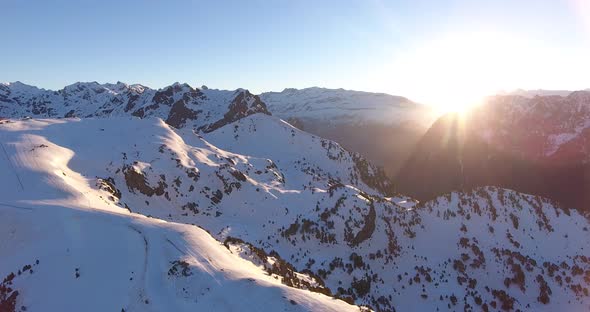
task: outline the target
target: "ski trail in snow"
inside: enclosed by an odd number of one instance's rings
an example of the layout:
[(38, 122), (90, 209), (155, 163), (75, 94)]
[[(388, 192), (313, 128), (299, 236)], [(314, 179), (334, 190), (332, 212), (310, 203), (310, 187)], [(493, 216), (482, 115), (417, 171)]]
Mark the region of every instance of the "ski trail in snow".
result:
[(180, 254), (184, 254), (184, 252), (175, 244), (168, 238), (166, 238), (166, 241), (172, 245)]
[[(138, 296), (138, 302), (137, 300), (129, 310), (137, 310), (141, 311), (143, 310), (147, 310), (147, 307), (145, 306), (149, 300), (146, 294), (146, 277), (148, 268), (149, 246), (148, 240), (146, 236), (143, 232), (131, 225), (128, 225), (129, 228), (140, 235), (144, 242), (144, 259), (142, 271), (137, 284), (139, 285)], [(139, 307), (135, 307), (135, 305), (140, 305)]]
[(8, 163), (12, 169), (17, 179), (22, 190), (24, 191), (24, 187), (19, 175), (6, 150), (3, 143), (1, 142), (0, 141), (0, 145), (8, 162)]
[(7, 207), (22, 210), (30, 211), (34, 211), (34, 209), (30, 207), (26, 207), (20, 206), (4, 203), (0, 203), (0, 207)]

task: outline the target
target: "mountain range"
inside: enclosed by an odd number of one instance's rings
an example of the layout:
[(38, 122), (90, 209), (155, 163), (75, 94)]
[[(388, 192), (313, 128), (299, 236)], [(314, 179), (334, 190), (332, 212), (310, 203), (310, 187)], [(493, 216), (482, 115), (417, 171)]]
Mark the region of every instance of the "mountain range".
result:
[[(485, 186), (450, 185), (451, 190), (417, 201), (411, 192), (402, 192), (402, 180), (429, 182), (417, 173), (436, 166), (420, 168), (420, 151), (453, 159), (454, 155), (428, 149), (427, 140), (447, 142), (447, 150), (460, 146), (465, 135), (437, 136), (435, 130), (454, 116), (444, 116), (428, 129), (428, 109), (401, 97), (316, 88), (255, 95), (246, 90), (227, 91), (176, 84), (155, 91), (142, 85), (78, 83), (53, 92), (18, 83), (0, 84), (0, 142), (2, 147), (0, 197), (1, 264), (0, 307), (9, 311), (62, 310), (108, 310), (141, 311), (213, 309), (220, 310), (338, 311), (355, 310), (397, 311), (418, 310), (526, 310), (585, 309), (590, 303), (589, 219), (585, 213), (542, 196), (521, 193), (492, 184)], [(397, 126), (406, 122), (419, 125), (425, 132), (400, 175), (393, 179), (363, 156), (317, 134), (304, 131), (313, 123), (330, 123), (363, 129), (368, 122)], [(511, 125), (523, 123), (523, 118), (496, 124), (492, 117), (478, 125), (490, 145), (508, 148), (525, 159), (579, 161), (578, 153), (563, 149), (580, 135), (566, 141), (561, 134), (581, 128), (578, 122), (543, 133), (549, 138), (544, 149), (510, 144)], [(506, 104), (506, 118), (533, 113), (527, 100), (501, 102)], [(585, 94), (570, 95), (572, 103)], [(504, 136), (488, 134), (490, 127)], [(523, 134), (515, 140), (532, 140)]]
[(537, 96), (533, 97), (511, 96), (492, 96), (483, 104), (464, 114), (449, 114), (438, 119), (421, 139), (412, 155), (396, 177), (398, 189), (421, 200), (427, 200), (453, 190), (468, 189), (484, 185), (495, 185), (549, 198), (565, 206), (586, 212), (590, 210), (590, 91), (577, 91), (565, 96)]

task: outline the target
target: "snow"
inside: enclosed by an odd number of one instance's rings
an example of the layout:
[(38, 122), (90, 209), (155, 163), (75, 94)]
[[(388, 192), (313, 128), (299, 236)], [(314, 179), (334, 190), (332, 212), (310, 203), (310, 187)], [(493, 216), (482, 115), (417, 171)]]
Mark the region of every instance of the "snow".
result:
[[(358, 311), (358, 307), (318, 294), (285, 286), (251, 263), (233, 254), (203, 230), (198, 227), (159, 220), (130, 213), (102, 199), (103, 194), (92, 186), (91, 179), (68, 169), (78, 167), (74, 151), (54, 144), (41, 135), (23, 134), (27, 131), (34, 132), (65, 124), (61, 122), (43, 120), (2, 125), (2, 141), (10, 158), (0, 160), (2, 175), (0, 214), (0, 259), (0, 275), (4, 277), (28, 264), (33, 264), (33, 273), (23, 273), (15, 278), (12, 287), (19, 291), (17, 308), (24, 306), (30, 311), (89, 311), (122, 310), (129, 311), (198, 310), (257, 311), (269, 309), (279, 311), (309, 311), (319, 309), (329, 311)], [(189, 264), (190, 276), (168, 274), (173, 262), (179, 259)], [(11, 165), (23, 180), (24, 189), (16, 187), (14, 176), (7, 174)], [(48, 145), (31, 151), (31, 146)], [(71, 121), (66, 124), (83, 124), (79, 121)]]
[(304, 89), (286, 89), (281, 92), (269, 92), (261, 94), (261, 98), (272, 112), (280, 118), (319, 119), (331, 123), (362, 123), (375, 122), (388, 125), (406, 122), (413, 122), (427, 126), (431, 124), (435, 116), (428, 108), (402, 97), (379, 93), (374, 93), (337, 89), (330, 89), (313, 87)]
[[(484, 304), (489, 308), (513, 297), (513, 309), (547, 311), (565, 307), (572, 310), (583, 309), (590, 304), (587, 279), (590, 269), (587, 216), (560, 208), (543, 198), (492, 187), (452, 193), (424, 203), (388, 191), (391, 184), (380, 172), (337, 144), (299, 130), (264, 111), (253, 111), (207, 132), (201, 130), (223, 118), (234, 99), (244, 95), (247, 110), (257, 103), (256, 98), (245, 91), (195, 90), (181, 83), (159, 91), (168, 93), (152, 110), (156, 90), (146, 89), (140, 95), (125, 85), (99, 85), (91, 83), (73, 86), (69, 92), (45, 93), (40, 98), (55, 96), (54, 103), (35, 116), (49, 119), (16, 120), (34, 110), (36, 104), (25, 101), (39, 96), (0, 100), (0, 105), (13, 119), (0, 122), (0, 175), (0, 278), (31, 263), (34, 272), (16, 276), (12, 285), (20, 292), (16, 303), (29, 311), (48, 310), (199, 310), (356, 311), (360, 308), (318, 293), (286, 286), (290, 275), (315, 287), (324, 284), (331, 294), (382, 311), (477, 309)], [(203, 111), (180, 127), (172, 127), (163, 120), (170, 114), (169, 102), (184, 100), (187, 108)], [(294, 273), (267, 272), (276, 264), (294, 266)], [(72, 109), (93, 118), (56, 118)], [(548, 302), (540, 302), (544, 282), (551, 290)], [(137, 106), (125, 112), (131, 94), (138, 95)], [(254, 257), (254, 247), (267, 254), (267, 259)], [(131, 115), (142, 107), (147, 113), (140, 119)], [(223, 245), (229, 238), (241, 239), (244, 243)]]
[[(536, 197), (493, 188), (455, 194), (420, 204), (405, 196), (382, 198), (380, 192), (348, 176), (355, 170), (351, 156), (326, 143), (271, 116), (256, 113), (201, 137), (189, 129), (173, 129), (159, 119), (114, 118), (11, 121), (0, 125), (0, 139), (9, 156), (0, 162), (5, 182), (1, 191), (2, 207), (3, 237), (15, 237), (3, 242), (1, 273), (5, 275), (39, 259), (32, 275), (17, 279), (14, 285), (21, 291), (21, 304), (32, 308), (41, 306), (70, 310), (97, 299), (95, 285), (105, 285), (100, 297), (111, 298), (96, 305), (96, 309), (156, 310), (222, 309), (264, 309), (340, 310), (353, 307), (325, 296), (281, 285), (281, 276), (265, 273), (260, 264), (235, 248), (227, 249), (217, 241), (236, 236), (268, 252), (274, 251), (297, 269), (319, 273), (327, 287), (344, 297), (354, 295), (357, 303), (383, 309), (447, 310), (451, 294), (473, 307), (478, 296), (488, 304), (497, 299), (484, 288), (505, 290), (516, 299), (516, 309), (552, 310), (558, 306), (582, 307), (588, 305), (588, 296), (574, 294), (568, 285), (584, 284), (583, 276), (562, 270), (572, 281), (562, 285), (546, 273), (544, 262), (590, 271), (590, 264), (580, 259), (590, 247), (587, 237), (588, 220), (573, 210), (567, 213)], [(512, 276), (513, 252), (535, 260), (535, 265), (520, 264), (525, 272), (525, 291), (514, 285), (506, 287), (503, 280)], [(155, 188), (165, 180), (164, 194), (147, 196), (125, 180), (126, 167), (144, 174), (147, 187)], [(537, 302), (540, 284), (534, 279), (541, 274), (553, 292), (548, 305)], [(185, 261), (194, 275), (168, 277), (173, 261)], [(111, 178), (122, 195), (119, 200), (98, 186), (99, 178)], [(460, 248), (463, 237), (481, 251), (486, 265), (474, 268), (469, 265), (479, 255), (470, 247)], [(369, 277), (371, 288), (367, 294), (351, 286)], [(303, 159), (322, 170), (312, 174), (296, 162)], [(149, 242), (146, 275), (141, 275), (145, 256), (143, 237)], [(56, 280), (65, 284), (43, 292), (39, 290)], [(457, 260), (467, 265), (464, 274), (453, 267)], [(218, 188), (223, 195), (216, 204), (210, 199)], [(468, 284), (471, 279), (478, 281), (475, 296)], [(342, 186), (330, 187), (333, 178), (343, 182)], [(508, 255), (495, 255), (495, 249), (511, 251)], [(24, 188), (20, 189), (11, 167), (21, 180)], [(511, 213), (519, 220), (519, 226), (513, 226)], [(312, 281), (309, 276), (297, 273), (301, 280)], [(189, 177), (188, 172), (199, 172), (198, 179)], [(81, 278), (75, 279), (75, 267), (80, 269)], [(184, 207), (193, 202), (196, 212)], [(74, 299), (62, 300), (64, 292)], [(298, 223), (298, 231), (287, 231)], [(461, 286), (456, 278), (467, 278)], [(419, 275), (421, 282), (409, 282)], [(210, 235), (190, 223), (206, 229)], [(364, 231), (369, 235), (356, 239)]]
[[(25, 306), (30, 311), (74, 311), (78, 310), (97, 311), (113, 310), (140, 311), (158, 311), (223, 310), (258, 311), (266, 309), (281, 311), (310, 311), (319, 308), (328, 311), (358, 311), (358, 309), (343, 302), (321, 295), (286, 287), (250, 263), (232, 254), (203, 230), (195, 227), (158, 221), (139, 216), (108, 213), (104, 211), (78, 210), (55, 206), (34, 205), (30, 211), (2, 207), (0, 214), (2, 218), (2, 248), (0, 252), (3, 261), (0, 271), (3, 276), (39, 259), (39, 264), (34, 266), (34, 273), (17, 277), (14, 286), (20, 293), (19, 306)], [(189, 264), (191, 276), (171, 276), (167, 274), (172, 262), (180, 259)], [(78, 279), (75, 275), (76, 271), (81, 275)]]

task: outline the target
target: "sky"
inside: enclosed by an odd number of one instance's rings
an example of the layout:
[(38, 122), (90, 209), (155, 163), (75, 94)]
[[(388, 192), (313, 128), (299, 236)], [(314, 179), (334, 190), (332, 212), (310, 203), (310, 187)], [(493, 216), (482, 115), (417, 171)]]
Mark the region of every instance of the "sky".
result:
[(20, 81), (47, 89), (58, 89), (77, 81), (140, 83), (156, 89), (177, 82), (223, 89), (247, 88), (254, 92), (279, 91), (287, 87), (300, 88), (315, 86), (390, 93), (433, 105), (462, 105), (484, 95), (511, 89), (564, 89), (573, 90), (590, 88), (590, 0), (415, 0), (411, 1), (361, 0), (304, 0), (196, 1), (128, 0), (124, 1), (56, 0), (0, 0), (2, 15), (0, 24), (0, 82)]

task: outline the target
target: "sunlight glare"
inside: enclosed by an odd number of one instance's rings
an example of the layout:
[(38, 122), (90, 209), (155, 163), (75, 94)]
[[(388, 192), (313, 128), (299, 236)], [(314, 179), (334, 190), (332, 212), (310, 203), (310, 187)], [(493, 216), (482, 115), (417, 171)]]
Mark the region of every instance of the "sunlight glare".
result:
[(408, 51), (394, 61), (389, 68), (390, 72), (397, 73), (391, 77), (383, 76), (394, 90), (394, 94), (406, 94), (412, 99), (425, 104), (431, 105), (441, 112), (462, 111), (481, 102), (485, 96), (491, 95), (500, 91), (516, 88), (521, 77), (516, 77), (510, 72), (529, 73), (534, 73), (537, 60), (534, 45), (529, 42), (524, 43), (509, 35), (491, 32), (479, 32), (448, 35), (428, 43), (412, 51)]

